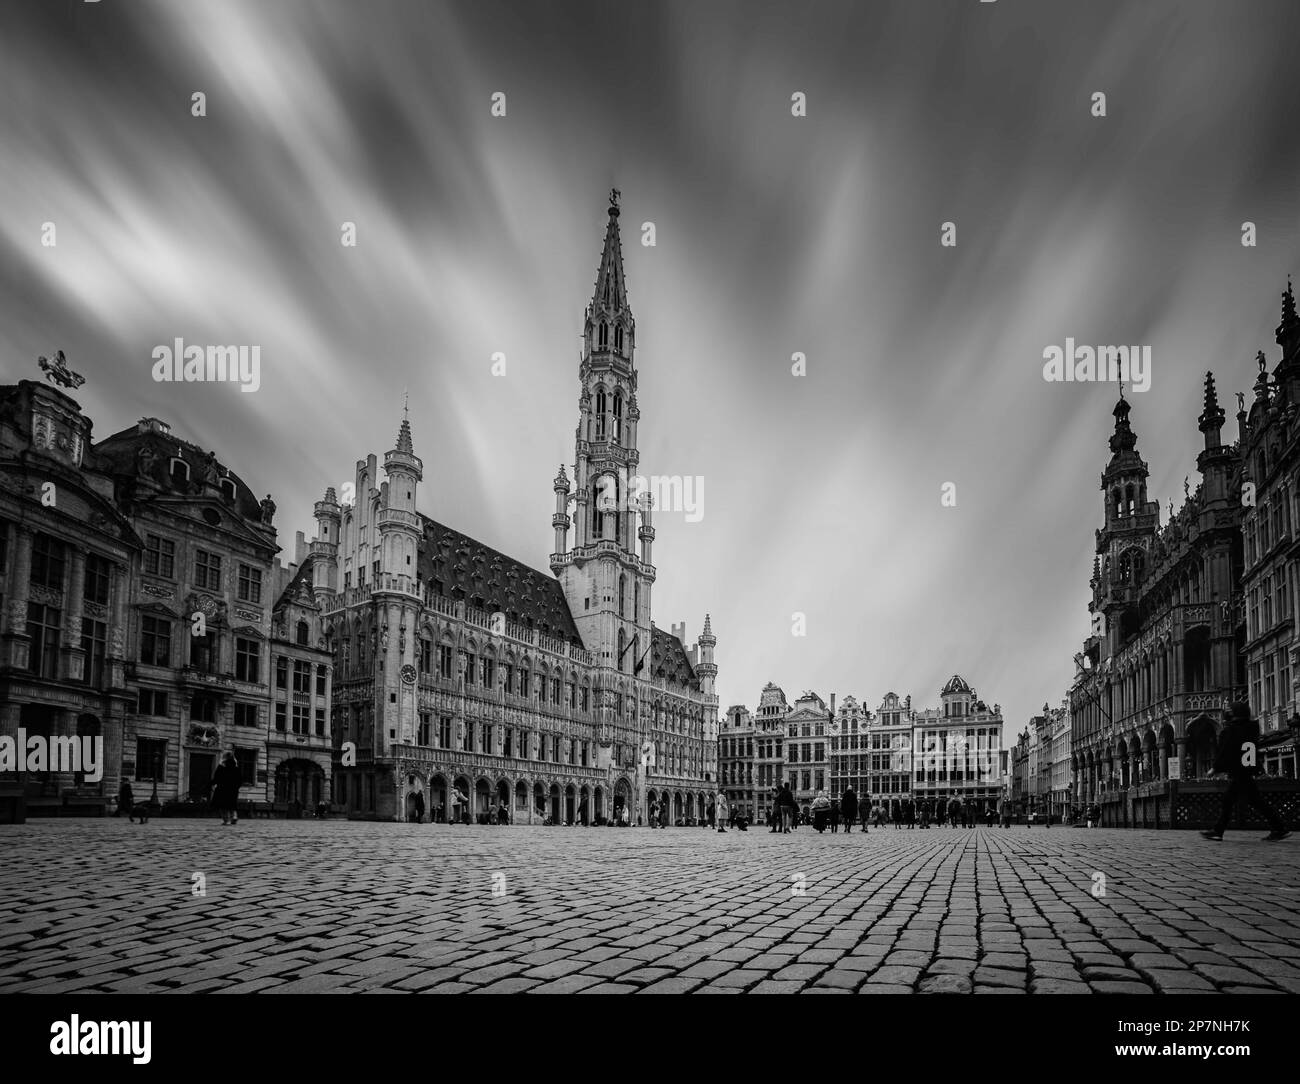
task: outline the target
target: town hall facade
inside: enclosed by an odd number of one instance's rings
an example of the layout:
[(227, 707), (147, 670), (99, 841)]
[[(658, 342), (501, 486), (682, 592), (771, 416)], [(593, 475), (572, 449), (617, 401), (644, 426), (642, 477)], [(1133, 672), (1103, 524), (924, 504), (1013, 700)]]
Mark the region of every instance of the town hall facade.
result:
[(645, 820), (651, 803), (667, 803), (670, 823), (703, 820), (717, 780), (716, 641), (707, 615), (696, 643), (686, 646), (684, 624), (666, 632), (653, 624), (652, 500), (628, 491), (639, 465), (635, 329), (623, 275), (617, 191), (612, 193), (595, 289), (584, 319), (578, 423), (572, 481), (562, 465), (554, 481), (553, 547), (549, 574), (538, 571), (416, 510), (423, 469), (407, 418), (381, 464), (373, 454), (356, 465), (354, 503), (342, 504), (333, 488), (314, 506), (317, 529), (309, 548), (312, 581), (333, 659), (334, 800), (355, 817), (405, 820), (421, 803), (434, 821), (591, 824)]

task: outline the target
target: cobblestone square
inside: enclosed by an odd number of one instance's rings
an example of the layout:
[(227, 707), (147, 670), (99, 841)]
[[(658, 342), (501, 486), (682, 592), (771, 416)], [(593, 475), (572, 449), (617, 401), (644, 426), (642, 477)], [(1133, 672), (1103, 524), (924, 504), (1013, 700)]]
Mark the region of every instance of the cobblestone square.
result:
[(1192, 833), (1044, 828), (894, 830), (819, 835), (807, 827), (775, 838), (767, 831), (451, 827), (361, 822), (245, 821), (230, 829), (210, 821), (153, 821), (143, 827), (112, 819), (48, 821), (0, 827), (0, 992), (413, 992), (682, 993), (687, 992), (1300, 993), (1300, 847), (1240, 832), (1215, 845)]

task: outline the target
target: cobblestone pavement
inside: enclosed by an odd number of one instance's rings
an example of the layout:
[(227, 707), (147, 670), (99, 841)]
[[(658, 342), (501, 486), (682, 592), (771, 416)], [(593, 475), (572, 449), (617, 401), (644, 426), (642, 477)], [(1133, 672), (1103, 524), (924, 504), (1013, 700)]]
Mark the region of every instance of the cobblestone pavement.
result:
[[(0, 992), (226, 992), (960, 992), (1013, 993), (1300, 992), (1300, 846), (1240, 832), (1215, 845), (1192, 833), (1058, 828), (873, 830), (867, 835), (671, 830), (455, 827), (366, 823), (155, 821), (144, 827), (119, 820), (50, 821), (0, 827)], [(195, 895), (195, 873), (203, 874), (205, 895)]]

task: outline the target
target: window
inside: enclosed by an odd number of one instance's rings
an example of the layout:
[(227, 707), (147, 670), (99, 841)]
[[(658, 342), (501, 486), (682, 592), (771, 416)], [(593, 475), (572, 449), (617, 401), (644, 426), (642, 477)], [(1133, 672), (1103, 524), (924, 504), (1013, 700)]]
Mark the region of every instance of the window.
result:
[(299, 646), (310, 646), (310, 627), (307, 621), (301, 619), (296, 626), (296, 644)]
[(234, 747), (233, 751), (241, 774), (242, 783), (246, 786), (252, 786), (256, 784), (256, 774), (259, 749), (251, 747), (247, 748)]
[(571, 711), (576, 708), (577, 698), (577, 690), (576, 683), (570, 681), (567, 686), (568, 694), (568, 705)]
[(464, 682), (466, 686), (471, 686), (475, 685), (476, 670), (475, 671), (476, 658), (474, 654), (466, 651), (463, 655), (465, 664), (464, 667)]
[(83, 596), (86, 601), (105, 606), (109, 600), (109, 591), (111, 579), (111, 563), (105, 558), (95, 554), (88, 554), (86, 563)]
[(1285, 707), (1289, 704), (1292, 698), (1290, 665), (1289, 660), (1289, 647), (1283, 647), (1277, 652), (1278, 668), (1278, 692), (1279, 704)]
[(507, 757), (513, 756), (513, 735), (514, 733), (512, 728), (505, 728), (503, 736), (503, 755)]
[(304, 735), (309, 733), (308, 717), (309, 710), (308, 705), (295, 701), (292, 706), (292, 721), (293, 733)]
[(801, 789), (806, 791), (811, 788), (810, 771), (802, 771), (802, 784)]
[(464, 726), (464, 740), (463, 749), (467, 751), (475, 751), (475, 725), (473, 720), (466, 720)]
[(235, 675), (237, 680), (253, 683), (259, 682), (260, 644), (255, 640), (247, 638), (236, 638), (236, 670)]
[(494, 670), (494, 660), (484, 654), (480, 661), (480, 669), (481, 685), (486, 689), (493, 690)]
[(29, 649), (29, 669), (35, 676), (52, 679), (57, 676), (58, 639), (62, 611), (40, 604), (28, 603), (27, 633), (31, 638)]
[(83, 680), (94, 688), (102, 688), (104, 683), (106, 660), (107, 638), (107, 626), (105, 622), (83, 619), (82, 626), (81, 648), (84, 654)]
[(439, 672), (439, 676), (444, 679), (450, 679), (453, 674), (452, 666), (453, 654), (453, 650), (451, 645), (438, 645)]
[(520, 672), (520, 696), (526, 698), (529, 696), (529, 687), (530, 671), (523, 667)]
[(217, 720), (217, 704), (214, 699), (205, 697), (197, 697), (191, 701), (190, 712), (190, 717), (192, 721), (214, 724)]
[(137, 738), (136, 753), (136, 770), (135, 777), (137, 781), (156, 781), (162, 783), (166, 781), (167, 753), (167, 741), (163, 739)]
[(322, 707), (315, 709), (315, 735), (318, 737), (326, 737), (326, 724), (325, 711)]
[(305, 696), (310, 693), (311, 683), (311, 664), (304, 661), (295, 660), (294, 664), (293, 685), (293, 692)]
[(257, 727), (259, 722), (257, 705), (253, 704), (236, 702), (234, 706), (234, 724), (240, 726)]
[(143, 557), (144, 571), (149, 574), (170, 579), (174, 579), (175, 542), (151, 534), (146, 534), (146, 546)]
[(559, 705), (561, 701), (561, 680), (558, 676), (551, 679), (551, 693), (552, 691), (551, 701), (553, 705)]
[(287, 705), (283, 702), (277, 702), (275, 705), (275, 729), (280, 732), (287, 732)]
[(427, 712), (419, 712), (419, 719), (417, 739), (417, 744), (421, 746), (430, 746), (432, 743), (432, 731), (431, 714)]
[(153, 716), (166, 716), (168, 712), (168, 695), (165, 691), (145, 689), (138, 690), (137, 710), (138, 714)]
[(584, 713), (589, 711), (589, 699), (590, 691), (588, 688), (584, 687), (581, 692), (581, 709)]
[(63, 586), (66, 548), (63, 543), (43, 533), (33, 535), (30, 565), (30, 584), (61, 592)]
[(552, 753), (551, 760), (555, 763), (560, 763), (562, 759), (561, 754), (561, 738), (557, 735), (553, 735), (551, 740), (552, 742)]
[(1264, 710), (1271, 710), (1276, 705), (1275, 658), (1271, 653), (1264, 657), (1263, 664), (1264, 693), (1263, 706)]
[(315, 692), (318, 697), (323, 697), (326, 695), (327, 673), (325, 665), (319, 665), (316, 670), (316, 687)]
[(239, 600), (256, 604), (261, 602), (262, 580), (262, 574), (260, 570), (241, 563), (239, 568), (237, 596)]
[(171, 621), (146, 615), (142, 619), (142, 628), (140, 662), (147, 665), (170, 666), (171, 634)]
[(221, 589), (221, 556), (200, 549), (196, 551), (195, 564), (194, 582), (197, 587), (217, 591)]
[(276, 689), (287, 689), (288, 685), (288, 658), (284, 656), (278, 656), (276, 659)]

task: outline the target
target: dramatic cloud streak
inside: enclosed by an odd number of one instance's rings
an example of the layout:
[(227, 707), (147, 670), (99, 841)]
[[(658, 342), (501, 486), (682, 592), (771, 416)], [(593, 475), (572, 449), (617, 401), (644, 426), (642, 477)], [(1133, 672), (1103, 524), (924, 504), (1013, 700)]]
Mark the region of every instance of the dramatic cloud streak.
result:
[[(1226, 403), (1252, 380), (1254, 350), (1269, 347), (1287, 270), (1300, 270), (1295, 185), (1300, 156), (1288, 49), (1299, 28), (1293, 3), (661, 5), (107, 1), (6, 6), (0, 14), (0, 284), (9, 300), (0, 329), (3, 378), (33, 375), (32, 359), (59, 346), (90, 380), (79, 395), (101, 438), (145, 415), (163, 416), (277, 501), (286, 546), (324, 487), (349, 479), (355, 459), (391, 445), (409, 388), (426, 512), (545, 568), (556, 465), (572, 461), (578, 331), (599, 252), (606, 189), (622, 187), (628, 283), (638, 326), (643, 471), (706, 477), (705, 520), (658, 516), (656, 618), (660, 626), (714, 612), (722, 701), (754, 703), (765, 680), (878, 700), (888, 688), (931, 704), (948, 674), (959, 670), (1018, 727), (1041, 702), (1062, 696), (1086, 622), (1087, 583), (1115, 388), (1042, 382), (1042, 348), (1065, 340), (1151, 344), (1154, 387), (1134, 400), (1133, 421), (1162, 506), (1194, 469), (1201, 375), (1215, 368)], [(149, 351), (174, 339), (262, 345), (262, 390), (153, 384)], [(657, 224), (657, 248), (638, 245), (640, 222)], [(1258, 224), (1259, 247), (1240, 246), (1242, 221)], [(942, 222), (956, 222), (958, 247), (939, 247)], [(789, 116), (793, 91), (808, 94), (808, 117)], [(207, 93), (208, 117), (190, 116), (190, 93)], [(489, 96), (508, 94), (508, 117), (490, 117)], [(808, 614), (808, 638), (789, 635), (793, 612)], [(342, 222), (357, 223), (358, 247), (339, 245)], [(941, 483), (957, 484), (957, 508), (939, 506)], [(1095, 90), (1108, 94), (1107, 118), (1088, 114)], [(57, 224), (58, 248), (39, 245), (43, 222)], [(792, 352), (807, 354), (808, 376), (790, 376)], [(495, 351), (508, 356), (508, 377), (490, 376)]]

